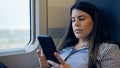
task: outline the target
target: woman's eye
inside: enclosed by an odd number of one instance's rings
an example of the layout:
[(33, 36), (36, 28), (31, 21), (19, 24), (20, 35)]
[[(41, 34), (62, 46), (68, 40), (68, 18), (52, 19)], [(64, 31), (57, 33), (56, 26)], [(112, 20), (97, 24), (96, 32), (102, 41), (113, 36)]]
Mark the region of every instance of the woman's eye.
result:
[(71, 19), (72, 22), (75, 22), (76, 21), (77, 18), (77, 20), (82, 21), (86, 20), (85, 19), (85, 17), (83, 16), (78, 16), (78, 18), (77, 16), (75, 20), (75, 16), (74, 18), (73, 16)]
[(79, 17), (77, 18), (81, 21), (85, 20), (85, 17)]
[(71, 22), (75, 22), (75, 18), (70, 19), (73, 21)]
[(84, 18), (80, 18), (81, 19), (78, 19), (82, 21), (86, 19)]

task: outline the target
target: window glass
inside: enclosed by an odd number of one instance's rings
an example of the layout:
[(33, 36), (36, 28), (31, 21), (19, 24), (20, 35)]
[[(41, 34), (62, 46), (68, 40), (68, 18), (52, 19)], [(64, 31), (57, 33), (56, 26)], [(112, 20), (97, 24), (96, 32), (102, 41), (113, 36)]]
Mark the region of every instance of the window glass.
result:
[(0, 50), (3, 49), (18, 48), (24, 47), (25, 46), (29, 43), (30, 39), (30, 0), (0, 0)]

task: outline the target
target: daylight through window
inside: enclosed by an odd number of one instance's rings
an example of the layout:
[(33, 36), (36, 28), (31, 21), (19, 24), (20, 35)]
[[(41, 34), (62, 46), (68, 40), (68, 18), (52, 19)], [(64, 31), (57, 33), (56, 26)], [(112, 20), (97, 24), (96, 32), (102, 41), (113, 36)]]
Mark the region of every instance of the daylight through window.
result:
[(0, 50), (3, 49), (18, 48), (24, 47), (25, 46), (29, 43), (30, 39), (30, 3), (29, 1), (31, 0), (0, 0)]

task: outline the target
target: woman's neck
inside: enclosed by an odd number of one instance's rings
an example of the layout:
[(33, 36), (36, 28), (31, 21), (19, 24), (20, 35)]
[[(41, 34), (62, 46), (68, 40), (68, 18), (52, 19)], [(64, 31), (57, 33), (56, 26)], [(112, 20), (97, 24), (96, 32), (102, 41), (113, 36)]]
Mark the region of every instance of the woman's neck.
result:
[(86, 42), (87, 42), (87, 38), (86, 40), (82, 40), (80, 39), (78, 43), (74, 46), (75, 50), (79, 50), (80, 48), (84, 47)]

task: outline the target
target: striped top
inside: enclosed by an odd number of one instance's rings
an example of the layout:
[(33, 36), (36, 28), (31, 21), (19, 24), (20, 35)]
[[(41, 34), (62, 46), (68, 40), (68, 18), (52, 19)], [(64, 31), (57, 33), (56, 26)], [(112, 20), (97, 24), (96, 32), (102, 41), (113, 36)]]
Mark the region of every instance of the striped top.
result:
[[(120, 51), (118, 45), (114, 44), (104, 43), (103, 42), (100, 46), (97, 58), (98, 62), (97, 60), (97, 68), (120, 68)], [(87, 43), (85, 46), (78, 50), (74, 50), (73, 46), (64, 48), (64, 49), (59, 52), (62, 58), (73, 68), (88, 68), (88, 63), (87, 65), (88, 59), (88, 48)]]

